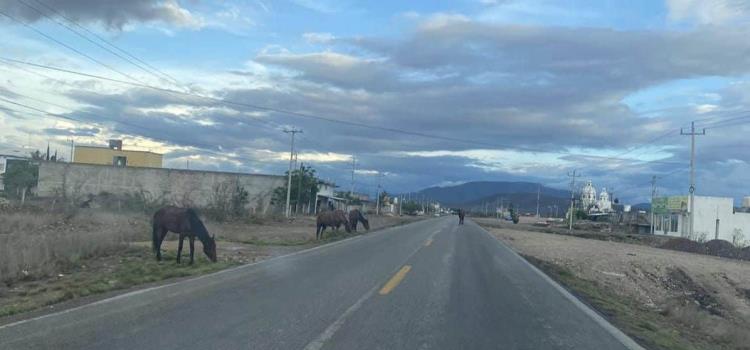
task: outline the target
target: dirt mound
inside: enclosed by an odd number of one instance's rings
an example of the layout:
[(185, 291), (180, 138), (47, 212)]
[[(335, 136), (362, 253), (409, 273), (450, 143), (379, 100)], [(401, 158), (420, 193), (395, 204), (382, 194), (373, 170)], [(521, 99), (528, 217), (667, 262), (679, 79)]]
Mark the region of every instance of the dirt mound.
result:
[(704, 245), (706, 250), (706, 254), (723, 257), (729, 258), (733, 258), (738, 257), (739, 251), (733, 244), (727, 241), (718, 239), (708, 241)]
[(750, 261), (750, 246), (749, 246), (740, 250), (739, 257), (741, 259)]
[(706, 252), (705, 246), (703, 244), (690, 240), (686, 238), (675, 238), (671, 239), (660, 246), (660, 248), (693, 253), (698, 253), (702, 254)]

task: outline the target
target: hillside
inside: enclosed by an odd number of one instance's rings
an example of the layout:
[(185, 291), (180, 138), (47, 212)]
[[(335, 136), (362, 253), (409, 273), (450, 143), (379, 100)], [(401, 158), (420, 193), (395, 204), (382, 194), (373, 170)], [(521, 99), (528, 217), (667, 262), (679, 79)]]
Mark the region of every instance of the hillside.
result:
[[(459, 185), (446, 187), (432, 187), (419, 191), (416, 195), (426, 197), (440, 202), (448, 206), (460, 206), (475, 205), (480, 202), (490, 200), (495, 201), (495, 195), (508, 198), (512, 197), (518, 202), (526, 203), (529, 199), (533, 199), (534, 207), (536, 209), (536, 198), (538, 187), (538, 183), (526, 182), (505, 182), (499, 181), (495, 182), (485, 181), (480, 182), (470, 182)], [(541, 198), (560, 198), (567, 199), (569, 196), (569, 192), (564, 190), (541, 186)]]

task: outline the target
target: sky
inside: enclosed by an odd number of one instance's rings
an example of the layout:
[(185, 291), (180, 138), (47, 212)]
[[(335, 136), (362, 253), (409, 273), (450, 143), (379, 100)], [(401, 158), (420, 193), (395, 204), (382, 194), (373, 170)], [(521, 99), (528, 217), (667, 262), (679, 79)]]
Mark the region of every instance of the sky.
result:
[(634, 203), (648, 201), (652, 176), (656, 176), (660, 195), (678, 195), (687, 193), (690, 138), (679, 133), (693, 122), (707, 133), (696, 137), (696, 194), (739, 198), (748, 194), (748, 147), (750, 48), (750, 0), (717, 0), (555, 1), (551, 0), (365, 1), (260, 0), (232, 1), (0, 0), (0, 153), (21, 153), (50, 146), (66, 157), (70, 143), (104, 146), (109, 138), (124, 139), (124, 148), (164, 153), (166, 167), (232, 171), (282, 175), (289, 165), (290, 128), (303, 130), (294, 138), (299, 162), (314, 167), (320, 176), (347, 189), (351, 186), (352, 157), (356, 159), (355, 190), (373, 194), (380, 182), (386, 191), (397, 193), (474, 181), (530, 181), (567, 189), (571, 171), (582, 174), (576, 181), (592, 180), (597, 188), (607, 187), (617, 198)]

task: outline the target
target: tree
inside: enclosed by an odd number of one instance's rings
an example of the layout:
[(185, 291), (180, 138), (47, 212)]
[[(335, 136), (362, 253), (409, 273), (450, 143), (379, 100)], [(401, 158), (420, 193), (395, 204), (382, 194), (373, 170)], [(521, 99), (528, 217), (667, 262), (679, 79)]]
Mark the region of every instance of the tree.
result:
[(421, 207), (417, 202), (413, 201), (404, 201), (402, 204), (401, 209), (404, 214), (411, 215), (415, 215), (420, 209), (421, 211)]
[(514, 224), (518, 224), (519, 220), (519, 216), (517, 211), (513, 205), (512, 202), (509, 206), (509, 211), (511, 219)]
[(5, 191), (10, 197), (24, 199), (27, 192), (37, 185), (38, 179), (38, 165), (28, 161), (20, 160), (15, 161), (9, 161), (3, 180)]
[[(319, 189), (318, 184), (320, 180), (316, 177), (316, 171), (311, 167), (300, 166), (301, 168), (292, 171), (290, 204), (293, 208), (298, 203), (300, 207), (306, 203), (310, 204), (314, 202)], [(278, 187), (274, 190), (271, 203), (277, 206), (283, 206), (286, 204), (287, 190), (287, 183), (285, 182), (283, 186)], [(288, 177), (289, 172), (287, 170), (284, 177)]]

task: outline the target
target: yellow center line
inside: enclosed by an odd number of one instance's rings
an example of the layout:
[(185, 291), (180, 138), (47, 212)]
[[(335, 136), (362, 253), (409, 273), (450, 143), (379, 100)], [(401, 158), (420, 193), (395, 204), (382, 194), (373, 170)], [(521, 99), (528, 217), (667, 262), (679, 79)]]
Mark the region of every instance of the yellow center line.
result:
[(390, 293), (405, 277), (407, 273), (411, 270), (411, 265), (404, 265), (384, 286), (380, 289), (379, 294), (382, 295), (386, 295)]
[(429, 239), (425, 241), (424, 246), (429, 246), (431, 245), (433, 241), (432, 239)]

